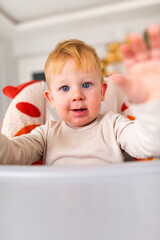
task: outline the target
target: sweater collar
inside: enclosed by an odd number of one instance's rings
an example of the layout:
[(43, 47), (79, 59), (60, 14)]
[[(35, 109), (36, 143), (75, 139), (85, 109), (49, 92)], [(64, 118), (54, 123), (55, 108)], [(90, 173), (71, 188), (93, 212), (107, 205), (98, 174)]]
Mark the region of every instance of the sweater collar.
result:
[(69, 126), (64, 122), (62, 120), (62, 126), (67, 130), (74, 132), (82, 132), (92, 128), (96, 125), (97, 125), (97, 124), (100, 120), (102, 117), (101, 115), (98, 115), (96, 119), (89, 124), (83, 127), (75, 128), (73, 128)]

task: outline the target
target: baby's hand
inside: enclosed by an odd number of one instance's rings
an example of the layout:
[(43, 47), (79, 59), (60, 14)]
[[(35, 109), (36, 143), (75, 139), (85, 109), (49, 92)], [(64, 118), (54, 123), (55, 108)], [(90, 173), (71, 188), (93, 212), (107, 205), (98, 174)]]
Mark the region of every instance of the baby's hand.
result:
[(120, 74), (115, 74), (110, 77), (119, 87), (121, 87), (125, 94), (131, 102), (138, 103), (146, 102), (151, 100), (160, 99), (160, 29), (157, 25), (153, 25), (148, 28), (147, 32), (149, 40), (149, 49), (142, 38), (139, 34), (131, 34), (130, 36), (131, 44), (129, 45), (125, 44), (121, 46), (121, 50), (124, 57), (124, 63), (126, 67), (127, 75), (126, 77)]

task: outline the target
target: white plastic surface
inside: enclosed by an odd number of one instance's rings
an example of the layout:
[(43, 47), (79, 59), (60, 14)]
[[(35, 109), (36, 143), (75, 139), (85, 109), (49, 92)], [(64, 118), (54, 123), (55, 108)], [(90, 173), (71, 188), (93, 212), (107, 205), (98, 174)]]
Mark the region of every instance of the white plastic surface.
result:
[(160, 240), (160, 161), (128, 163), (117, 165), (112, 165), (104, 167), (75, 168), (33, 167), (0, 166), (0, 239), (3, 240), (97, 240)]

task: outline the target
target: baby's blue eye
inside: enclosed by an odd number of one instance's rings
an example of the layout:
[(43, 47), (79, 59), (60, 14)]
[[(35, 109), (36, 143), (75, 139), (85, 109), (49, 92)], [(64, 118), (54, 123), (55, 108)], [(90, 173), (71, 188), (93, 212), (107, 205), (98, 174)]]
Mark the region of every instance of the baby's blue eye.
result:
[(69, 89), (69, 87), (68, 86), (64, 86), (60, 88), (64, 91), (68, 91)]
[(85, 88), (89, 88), (91, 84), (89, 83), (84, 83), (82, 87)]

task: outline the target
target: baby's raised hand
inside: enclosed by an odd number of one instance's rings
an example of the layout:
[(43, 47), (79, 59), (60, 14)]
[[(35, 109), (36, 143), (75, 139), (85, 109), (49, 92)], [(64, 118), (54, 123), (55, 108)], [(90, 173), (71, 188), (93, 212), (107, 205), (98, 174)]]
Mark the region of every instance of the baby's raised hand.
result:
[(146, 45), (142, 37), (138, 34), (130, 34), (131, 45), (124, 44), (121, 46), (121, 50), (124, 57), (124, 63), (126, 67), (127, 77), (120, 74), (115, 74), (110, 77), (124, 92), (128, 97), (131, 102), (138, 103), (146, 102), (157, 99), (160, 99), (160, 28), (156, 25), (151, 25), (147, 30), (149, 41), (149, 49)]

